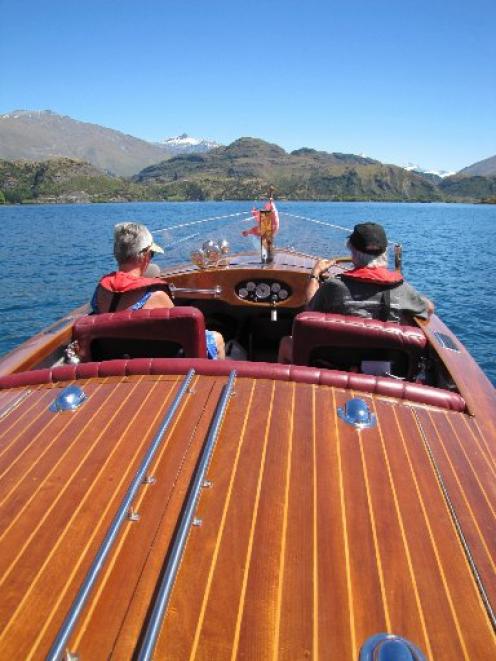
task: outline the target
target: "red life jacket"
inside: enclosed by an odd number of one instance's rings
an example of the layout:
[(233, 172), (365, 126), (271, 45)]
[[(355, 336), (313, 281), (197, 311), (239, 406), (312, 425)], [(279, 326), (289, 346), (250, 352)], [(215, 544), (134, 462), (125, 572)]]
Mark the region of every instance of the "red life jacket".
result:
[(159, 278), (150, 278), (139, 276), (132, 276), (126, 272), (117, 271), (108, 274), (102, 277), (99, 283), (101, 287), (111, 292), (118, 293), (124, 293), (139, 289), (147, 288), (158, 285), (162, 286), (166, 285), (165, 281)]
[(400, 272), (392, 271), (384, 267), (373, 268), (365, 267), (360, 268), (355, 268), (344, 272), (339, 276), (342, 278), (351, 278), (351, 279), (378, 285), (387, 285), (400, 284), (404, 281)]

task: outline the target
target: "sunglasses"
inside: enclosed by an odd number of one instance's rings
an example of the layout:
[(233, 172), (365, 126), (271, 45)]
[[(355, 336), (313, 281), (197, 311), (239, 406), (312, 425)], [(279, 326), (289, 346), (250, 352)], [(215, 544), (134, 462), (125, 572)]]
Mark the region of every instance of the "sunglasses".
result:
[(150, 259), (153, 259), (156, 254), (157, 253), (149, 248), (144, 248), (141, 252), (141, 253), (148, 254), (150, 255)]

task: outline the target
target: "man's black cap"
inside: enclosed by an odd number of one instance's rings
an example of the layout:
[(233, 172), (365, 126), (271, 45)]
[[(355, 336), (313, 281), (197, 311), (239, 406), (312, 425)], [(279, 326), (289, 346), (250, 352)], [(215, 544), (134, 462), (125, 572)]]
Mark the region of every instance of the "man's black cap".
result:
[(386, 249), (388, 244), (386, 234), (384, 228), (379, 224), (371, 222), (368, 222), (355, 225), (353, 232), (348, 238), (353, 247), (364, 253), (377, 256), (383, 253)]

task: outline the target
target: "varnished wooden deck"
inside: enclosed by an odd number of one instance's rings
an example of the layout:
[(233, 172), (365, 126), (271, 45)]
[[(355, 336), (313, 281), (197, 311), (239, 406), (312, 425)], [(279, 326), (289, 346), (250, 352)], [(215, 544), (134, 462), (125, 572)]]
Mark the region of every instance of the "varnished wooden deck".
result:
[[(363, 395), (378, 416), (378, 427), (358, 433), (340, 420), (335, 412), (353, 393), (326, 387), (238, 378), (208, 472), (211, 487), (203, 489), (196, 515), (203, 523), (191, 529), (156, 650), (156, 659), (306, 658), (357, 659), (360, 646), (371, 635), (384, 630), (408, 637), (432, 659), (488, 659), (496, 657), (495, 635), (441, 486), (444, 485), (489, 599), (496, 604), (495, 439), (485, 437), (479, 421), (465, 415)], [(182, 377), (152, 376), (123, 379), (91, 379), (83, 385), (90, 398), (76, 413), (51, 413), (47, 407), (61, 388), (44, 386), (0, 392), (0, 658), (44, 658)], [(131, 659), (139, 640), (176, 523), (225, 378), (197, 377), (176, 417), (154, 464), (155, 484), (141, 487), (133, 508), (142, 515), (139, 522), (126, 522), (68, 646), (83, 659)]]

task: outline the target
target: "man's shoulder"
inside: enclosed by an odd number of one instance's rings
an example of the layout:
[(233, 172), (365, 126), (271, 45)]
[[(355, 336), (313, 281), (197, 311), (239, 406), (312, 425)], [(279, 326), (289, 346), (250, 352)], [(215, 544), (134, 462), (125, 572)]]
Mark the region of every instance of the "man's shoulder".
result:
[(333, 312), (341, 308), (343, 301), (348, 296), (348, 290), (346, 286), (339, 277), (329, 277), (319, 288), (308, 306), (310, 310), (326, 312), (326, 311)]
[(344, 280), (339, 276), (331, 276), (321, 285), (321, 289), (326, 289), (330, 290), (333, 289), (337, 289), (344, 290), (348, 288)]

